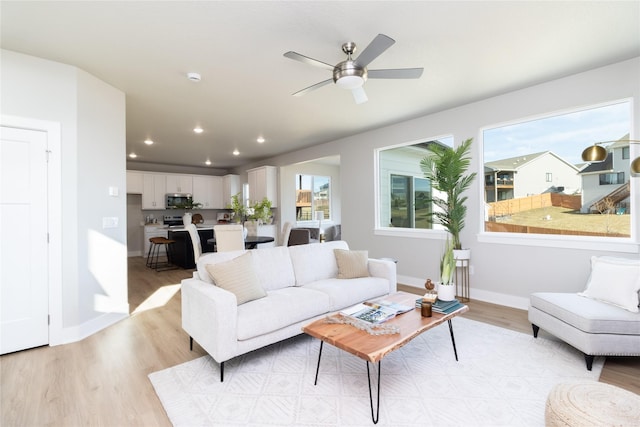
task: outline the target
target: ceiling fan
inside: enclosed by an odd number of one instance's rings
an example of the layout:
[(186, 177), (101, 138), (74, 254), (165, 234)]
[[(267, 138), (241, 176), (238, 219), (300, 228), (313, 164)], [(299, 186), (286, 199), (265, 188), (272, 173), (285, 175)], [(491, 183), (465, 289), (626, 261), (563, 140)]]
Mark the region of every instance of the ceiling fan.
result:
[(418, 79), (422, 74), (423, 68), (367, 70), (367, 66), (396, 42), (385, 34), (378, 34), (373, 40), (360, 54), (356, 59), (351, 58), (356, 50), (356, 45), (353, 41), (342, 44), (342, 51), (347, 55), (347, 59), (339, 63), (335, 66), (291, 51), (284, 53), (285, 57), (332, 71), (334, 77), (320, 82), (294, 93), (293, 96), (300, 96), (333, 82), (340, 87), (351, 90), (357, 104), (365, 103), (368, 99), (363, 87), (368, 78), (377, 79)]

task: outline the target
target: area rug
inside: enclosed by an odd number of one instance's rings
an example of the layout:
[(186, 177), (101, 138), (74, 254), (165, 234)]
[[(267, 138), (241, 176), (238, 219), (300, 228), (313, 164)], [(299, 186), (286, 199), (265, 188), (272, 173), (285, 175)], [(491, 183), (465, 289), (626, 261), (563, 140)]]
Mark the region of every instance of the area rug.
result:
[[(381, 366), (381, 397), (379, 426), (544, 426), (544, 408), (547, 394), (556, 383), (599, 379), (605, 358), (595, 358), (592, 371), (587, 371), (582, 353), (544, 333), (536, 339), (529, 335), (458, 317), (453, 322), (459, 361), (455, 360), (448, 328), (445, 324), (422, 334), (405, 346), (383, 358)], [(219, 365), (207, 356), (148, 375), (172, 423), (176, 426), (372, 426), (365, 361), (328, 345), (324, 345), (318, 383), (313, 385), (320, 341), (301, 335), (228, 361), (225, 365), (225, 380), (221, 384)]]

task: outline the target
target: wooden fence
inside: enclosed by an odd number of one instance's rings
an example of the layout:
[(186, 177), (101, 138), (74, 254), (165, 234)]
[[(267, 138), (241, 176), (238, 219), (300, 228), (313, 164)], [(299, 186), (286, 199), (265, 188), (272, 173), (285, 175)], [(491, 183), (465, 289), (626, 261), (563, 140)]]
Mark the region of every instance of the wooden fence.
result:
[(525, 211), (553, 206), (566, 208), (574, 210), (580, 210), (581, 206), (581, 196), (571, 195), (567, 195), (556, 193), (545, 193), (539, 195), (488, 203), (489, 208), (488, 212), (489, 218), (496, 218), (506, 216)]
[(494, 232), (524, 233), (527, 234), (545, 234), (568, 235), (595, 236), (616, 237), (629, 237), (629, 234), (611, 233), (604, 233), (583, 231), (555, 229), (522, 225), (501, 223), (489, 221), (485, 221), (485, 231)]

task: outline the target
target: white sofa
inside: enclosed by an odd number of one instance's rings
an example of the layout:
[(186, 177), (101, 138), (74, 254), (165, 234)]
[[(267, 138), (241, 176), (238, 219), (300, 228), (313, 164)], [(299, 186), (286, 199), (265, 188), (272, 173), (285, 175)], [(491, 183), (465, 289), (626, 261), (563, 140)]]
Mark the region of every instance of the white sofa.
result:
[(367, 268), (369, 276), (350, 279), (338, 279), (338, 266), (333, 249), (349, 249), (345, 241), (330, 242), (287, 247), (283, 246), (252, 250), (250, 256), (254, 269), (267, 296), (238, 305), (235, 294), (215, 285), (206, 268), (207, 264), (214, 264), (233, 260), (248, 251), (238, 251), (206, 254), (199, 258), (193, 278), (182, 280), (182, 327), (190, 336), (192, 346), (193, 339), (204, 348), (221, 367), (221, 381), (224, 374), (224, 362), (237, 356), (302, 333), (302, 326), (325, 315), (373, 298), (381, 297), (396, 291), (396, 266), (391, 260), (367, 259)]

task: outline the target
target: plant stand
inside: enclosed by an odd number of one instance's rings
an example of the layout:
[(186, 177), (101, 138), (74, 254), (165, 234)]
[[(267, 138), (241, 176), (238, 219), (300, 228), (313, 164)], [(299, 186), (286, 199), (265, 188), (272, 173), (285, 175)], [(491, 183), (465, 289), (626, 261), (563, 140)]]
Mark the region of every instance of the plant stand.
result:
[[(469, 265), (470, 261), (469, 259), (456, 259), (456, 269), (455, 278), (456, 294), (460, 299), (461, 302), (468, 302), (470, 299), (469, 295), (470, 279)], [(458, 287), (460, 287), (460, 292), (458, 292)]]

